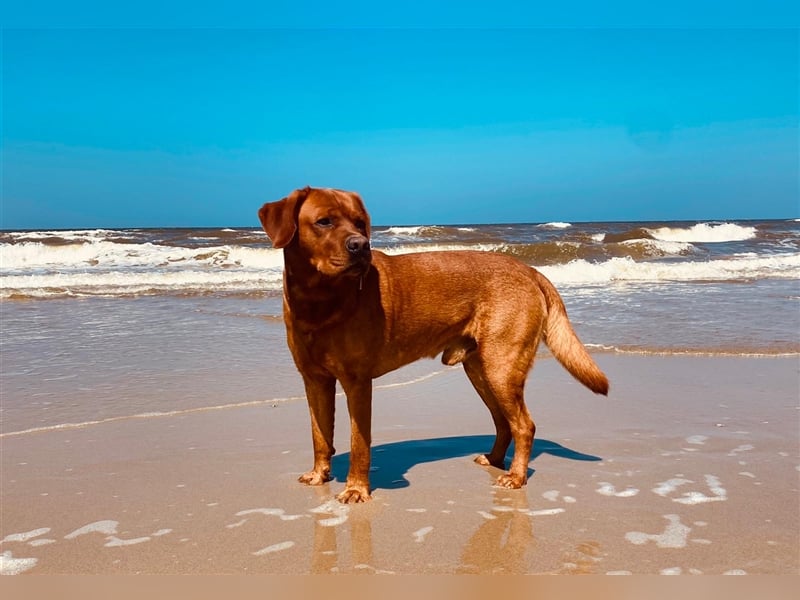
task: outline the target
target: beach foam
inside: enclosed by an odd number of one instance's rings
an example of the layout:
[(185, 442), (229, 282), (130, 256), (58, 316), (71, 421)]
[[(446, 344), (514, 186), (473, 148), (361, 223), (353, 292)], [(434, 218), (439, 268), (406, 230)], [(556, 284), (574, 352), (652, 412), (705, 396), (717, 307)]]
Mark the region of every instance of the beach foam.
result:
[(552, 222), (548, 223), (544, 223), (536, 226), (543, 229), (556, 229), (554, 230), (566, 229), (572, 227), (572, 224), (567, 222)]
[(10, 551), (5, 551), (0, 556), (0, 575), (4, 576), (11, 575), (17, 575), (29, 570), (36, 566), (38, 559), (34, 558), (15, 558)]
[(108, 536), (116, 534), (120, 522), (113, 520), (102, 520), (91, 523), (79, 528), (63, 537), (68, 540), (84, 535), (98, 533)]
[(261, 556), (278, 552), (291, 548), (295, 546), (295, 541), (286, 541), (280, 543), (274, 544), (266, 547), (253, 553), (253, 555), (257, 556)]
[(718, 243), (753, 239), (757, 234), (756, 228), (751, 226), (745, 226), (733, 223), (699, 223), (689, 227), (665, 227), (648, 230), (655, 239), (673, 242), (687, 242)]
[(542, 266), (538, 269), (555, 284), (569, 284), (573, 285), (642, 282), (744, 281), (764, 278), (783, 279), (800, 279), (800, 253), (788, 255), (762, 257), (752, 256), (740, 256), (727, 259), (700, 261), (670, 262), (638, 262), (628, 257), (616, 257), (600, 263), (593, 263), (582, 259), (573, 261), (567, 264)]
[(41, 528), (22, 533), (12, 534), (7, 535), (0, 543), (13, 542), (28, 542), (28, 541), (46, 534), (50, 532), (51, 528)]
[(642, 532), (632, 531), (625, 534), (625, 539), (636, 545), (643, 545), (652, 540), (660, 548), (682, 548), (686, 547), (691, 528), (681, 523), (679, 515), (672, 514), (664, 515), (668, 522), (664, 531), (659, 534), (649, 534)]
[[(393, 255), (425, 251), (473, 250), (508, 253), (533, 266), (546, 265), (555, 283), (586, 285), (611, 282), (690, 281), (736, 281), (764, 278), (798, 278), (798, 233), (785, 222), (763, 222), (757, 226), (742, 222), (679, 224), (654, 227), (646, 223), (578, 224), (555, 221), (537, 225), (436, 226), (428, 225), (375, 228), (372, 246)], [(283, 251), (272, 248), (263, 231), (224, 229), (201, 230), (115, 230), (0, 232), (0, 298), (53, 298), (93, 296), (133, 296), (149, 294), (280, 293), (283, 267)], [(658, 260), (672, 258), (684, 260), (673, 262)]]

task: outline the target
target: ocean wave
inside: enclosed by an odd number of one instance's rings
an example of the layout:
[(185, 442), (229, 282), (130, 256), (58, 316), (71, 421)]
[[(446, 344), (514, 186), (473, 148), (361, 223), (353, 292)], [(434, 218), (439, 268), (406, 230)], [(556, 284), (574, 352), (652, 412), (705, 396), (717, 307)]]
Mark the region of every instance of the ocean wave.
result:
[(190, 247), (157, 245), (149, 242), (139, 244), (115, 243), (100, 239), (90, 243), (72, 243), (60, 246), (34, 242), (0, 245), (0, 263), (2, 270), (0, 277), (0, 298), (41, 298), (103, 295), (108, 296), (125, 296), (161, 293), (207, 293), (211, 291), (232, 291), (279, 290), (283, 267), (283, 256), (281, 250), (238, 246)]
[(411, 241), (423, 243), (429, 243), (435, 241), (445, 241), (462, 242), (474, 241), (476, 234), (479, 238), (487, 236), (485, 232), (480, 232), (478, 228), (470, 226), (418, 225), (420, 226), (394, 226), (386, 228), (374, 228), (373, 233), (373, 245), (378, 246)]
[(620, 246), (632, 249), (638, 249), (640, 257), (648, 257), (650, 258), (672, 256), (685, 256), (694, 253), (696, 249), (691, 243), (674, 241), (630, 239), (619, 243)]
[(590, 353), (650, 356), (699, 357), (736, 357), (759, 358), (780, 358), (791, 357), (800, 355), (800, 350), (798, 346), (783, 348), (765, 348), (761, 349), (744, 347), (730, 348), (667, 348), (632, 346), (621, 346), (594, 344), (585, 344)]
[(761, 257), (748, 255), (716, 260), (700, 261), (665, 262), (652, 261), (638, 262), (629, 257), (617, 257), (598, 263), (594, 263), (581, 259), (564, 264), (544, 266), (538, 269), (556, 284), (574, 284), (579, 285), (624, 282), (728, 281), (742, 281), (760, 279), (787, 279), (800, 278), (800, 254)]
[(418, 236), (426, 226), (393, 226), (381, 231), (380, 233), (395, 236), (400, 236), (411, 237)]
[[(160, 254), (158, 264), (142, 261), (142, 257), (114, 257), (113, 264), (104, 263), (105, 268), (87, 263), (86, 256), (75, 250), (83, 262), (71, 264), (72, 268), (7, 271), (5, 267), (0, 282), (0, 298), (37, 298), (102, 295), (109, 296), (125, 296), (164, 293), (197, 294), (235, 292), (273, 293), (281, 290), (283, 266), (282, 255), (278, 250), (237, 247), (206, 252), (184, 249), (168, 255), (172, 260), (164, 260)], [(599, 260), (576, 258), (565, 262), (570, 253), (576, 253), (576, 247), (564, 243), (522, 246), (524, 257), (519, 255), (521, 249), (502, 245), (468, 245), (446, 244), (397, 246), (386, 250), (387, 254), (406, 254), (427, 250), (476, 250), (509, 252), (533, 264), (557, 285), (589, 285), (623, 283), (703, 281), (743, 281), (761, 279), (800, 279), (800, 253), (766, 256), (749, 253), (716, 260), (638, 260), (628, 255)], [(654, 247), (643, 250), (649, 256), (665, 250), (660, 242), (653, 242)], [(670, 252), (682, 251), (683, 245), (665, 248)], [(555, 253), (548, 259), (548, 252)]]
[(507, 244), (500, 247), (500, 251), (515, 257), (532, 266), (564, 264), (580, 259), (595, 263), (601, 262), (616, 257), (626, 257), (639, 261), (659, 258), (688, 256), (696, 253), (696, 249), (692, 244), (677, 242), (667, 242), (649, 239), (626, 239), (625, 241), (609, 244), (589, 244), (576, 241), (562, 240), (540, 242), (529, 244)]
[(118, 243), (101, 240), (90, 243), (73, 243), (55, 246), (37, 242), (27, 242), (0, 245), (0, 262), (5, 273), (12, 273), (16, 271), (57, 267), (63, 270), (92, 267), (98, 269), (116, 267), (156, 267), (179, 263), (194, 262), (217, 266), (240, 266), (256, 268), (274, 268), (283, 264), (282, 252), (269, 248), (254, 248), (239, 246), (187, 247), (158, 245), (149, 242), (137, 244)]
[(566, 229), (572, 227), (572, 223), (562, 222), (552, 222), (536, 225), (537, 228), (544, 229), (550, 229), (557, 230)]
[(618, 233), (603, 233), (592, 236), (594, 241), (606, 243), (618, 243), (635, 240), (652, 240), (656, 238), (646, 228), (640, 227), (635, 228)]
[(62, 240), (66, 242), (73, 241), (85, 241), (89, 242), (107, 238), (121, 233), (115, 230), (101, 229), (94, 229), (92, 230), (55, 230), (31, 231), (1, 232), (2, 237), (18, 242), (27, 241)]
[[(534, 225), (423, 226), (376, 228), (372, 246), (391, 255), (430, 251), (472, 250), (505, 253), (544, 271), (558, 284), (591, 285), (618, 282), (693, 281), (730, 281), (800, 278), (800, 238), (794, 226), (776, 222), (750, 222), (575, 224), (556, 222)], [(106, 229), (0, 232), (0, 298), (52, 297), (94, 295), (241, 293), (272, 293), (280, 291), (284, 252), (272, 248), (264, 232), (253, 228), (177, 228), (173, 229)], [(712, 243), (742, 241), (731, 245)]]
[(443, 244), (437, 243), (430, 243), (428, 244), (404, 244), (380, 248), (381, 251), (389, 255), (393, 255), (415, 253), (431, 251), (482, 251), (486, 252), (501, 251), (507, 246), (501, 243), (489, 244), (469, 244), (447, 243)]
[(133, 271), (116, 271), (101, 273), (57, 273), (53, 274), (4, 276), (1, 281), (0, 298), (42, 298), (96, 296), (130, 296), (166, 293), (191, 294), (205, 294), (215, 292), (232, 292), (279, 291), (282, 285), (282, 270), (241, 271), (196, 271), (192, 270), (139, 272)]
[(704, 243), (716, 243), (751, 240), (757, 236), (757, 229), (752, 226), (745, 226), (728, 222), (716, 224), (712, 223), (699, 223), (687, 228), (675, 227), (664, 227), (646, 230), (657, 240), (673, 242)]

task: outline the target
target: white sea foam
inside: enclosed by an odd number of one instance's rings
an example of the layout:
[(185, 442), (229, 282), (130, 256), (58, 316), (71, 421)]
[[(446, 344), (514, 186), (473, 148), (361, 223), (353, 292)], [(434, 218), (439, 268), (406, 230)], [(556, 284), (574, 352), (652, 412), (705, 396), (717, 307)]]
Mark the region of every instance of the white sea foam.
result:
[(656, 487), (651, 491), (660, 496), (665, 497), (669, 494), (677, 490), (678, 487), (691, 483), (692, 481), (681, 477), (677, 477), (666, 481), (658, 483)]
[(542, 516), (551, 516), (559, 514), (566, 512), (564, 508), (553, 508), (551, 509), (527, 510), (518, 511), (529, 516), (535, 517)]
[(690, 227), (683, 228), (677, 227), (665, 227), (654, 229), (648, 229), (649, 233), (655, 238), (659, 240), (677, 242), (715, 243), (747, 240), (756, 237), (757, 231), (755, 227), (739, 225), (734, 223), (699, 223)]
[(251, 248), (242, 246), (186, 247), (157, 245), (149, 242), (140, 244), (120, 243), (99, 240), (92, 243), (57, 245), (49, 245), (38, 242), (28, 242), (0, 245), (0, 260), (5, 271), (38, 268), (56, 265), (62, 268), (92, 267), (97, 268), (142, 266), (153, 267), (190, 262), (210, 266), (240, 266), (258, 268), (282, 267), (283, 261), (282, 251), (270, 248)]
[(166, 528), (158, 530), (150, 535), (153, 537), (161, 537), (170, 533), (172, 533), (173, 530), (169, 528)]
[(713, 475), (705, 475), (705, 480), (709, 490), (713, 496), (708, 496), (701, 492), (689, 492), (684, 494), (683, 497), (672, 500), (678, 503), (690, 505), (701, 504), (711, 502), (723, 501), (727, 500), (727, 491), (722, 486), (719, 479)]
[(592, 263), (585, 260), (575, 260), (567, 264), (543, 266), (538, 269), (555, 284), (605, 284), (619, 282), (706, 281), (728, 281), (770, 278), (779, 279), (800, 279), (800, 253), (777, 256), (756, 257), (750, 256), (741, 256), (725, 259), (702, 261), (668, 262), (638, 262), (629, 257), (616, 257), (600, 263)]
[(74, 243), (62, 245), (50, 245), (34, 241), (28, 241), (16, 244), (0, 244), (0, 265), (2, 269), (0, 297), (8, 297), (14, 294), (44, 297), (56, 295), (107, 294), (136, 294), (151, 290), (220, 289), (230, 290), (279, 289), (283, 270), (283, 258), (280, 250), (239, 246), (221, 246), (192, 248), (144, 243), (116, 243), (97, 238), (89, 243)]
[(55, 238), (59, 238), (66, 241), (84, 242), (104, 239), (112, 235), (121, 233), (113, 230), (101, 229), (96, 229), (92, 230), (50, 230), (38, 231), (16, 232), (10, 232), (6, 234), (15, 239), (34, 240), (45, 240)]
[(50, 532), (51, 528), (41, 528), (22, 533), (10, 534), (5, 537), (0, 543), (13, 542), (26, 542), (35, 538), (46, 534)]
[(617, 491), (615, 486), (613, 484), (606, 482), (599, 482), (599, 488), (595, 491), (602, 495), (612, 497), (619, 497), (623, 498), (628, 497), (633, 497), (639, 493), (639, 489), (630, 486), (621, 491)]
[(728, 456), (732, 457), (738, 454), (743, 452), (747, 452), (754, 449), (754, 446), (750, 444), (743, 444), (731, 450), (728, 454)]
[(316, 514), (330, 514), (334, 516), (317, 520), (316, 524), (327, 527), (334, 527), (342, 524), (348, 520), (349, 514), (349, 506), (340, 503), (334, 498), (311, 510), (309, 512)]
[(416, 542), (420, 543), (424, 541), (425, 537), (433, 530), (433, 526), (426, 526), (412, 533), (412, 535)]
[(694, 247), (691, 243), (678, 241), (651, 240), (649, 239), (633, 239), (620, 242), (622, 246), (635, 246), (646, 250), (650, 257), (669, 256), (676, 256), (689, 255), (694, 251)]
[(274, 544), (266, 547), (253, 553), (253, 555), (257, 556), (261, 556), (285, 550), (295, 546), (295, 541), (286, 541), (280, 543)]
[(121, 539), (117, 537), (112, 535), (107, 537), (107, 542), (103, 545), (106, 547), (120, 547), (134, 545), (150, 541), (152, 537), (146, 536), (137, 538), (127, 539)]
[(84, 273), (62, 273), (38, 275), (20, 275), (3, 277), (1, 283), (0, 297), (8, 297), (15, 294), (44, 297), (58, 295), (124, 295), (139, 294), (151, 291), (227, 290), (280, 289), (282, 274), (278, 272), (262, 271), (258, 272), (192, 271), (160, 272), (126, 272), (117, 271), (102, 274)]
[[(190, 232), (175, 234), (135, 230), (97, 230), (18, 232), (1, 234), (12, 243), (0, 243), (0, 298), (17, 297), (124, 296), (137, 294), (279, 291), (282, 285), (283, 251), (256, 242), (261, 232), (252, 232), (228, 230), (225, 236), (215, 238), (213, 233), (199, 232), (204, 241), (218, 239), (220, 244), (204, 246), (191, 240)], [(618, 257), (600, 262), (575, 260), (567, 264), (550, 265), (540, 268), (556, 284), (594, 285), (622, 282), (699, 281), (730, 281), (769, 278), (800, 279), (800, 253), (765, 254), (752, 252), (708, 260), (693, 260), (698, 254), (693, 244), (745, 240), (757, 237), (757, 229), (746, 224), (726, 223), (701, 223), (694, 225), (653, 228), (648, 230), (654, 239), (634, 239), (621, 242), (621, 246), (644, 247), (649, 260)], [(430, 244), (426, 238), (446, 229), (438, 226), (414, 226), (410, 227), (392, 227), (376, 233), (375, 246), (392, 255), (429, 251), (471, 250), (503, 252), (516, 242), (504, 241), (502, 236), (480, 244), (453, 238)], [(575, 227), (565, 222), (552, 222), (532, 227), (542, 230)], [(660, 257), (684, 258), (679, 261), (662, 261)], [(595, 241), (602, 241), (606, 234), (593, 234)], [(584, 244), (568, 240), (557, 240), (562, 244)], [(462, 231), (479, 229), (465, 226)]]
[(418, 236), (425, 227), (423, 226), (392, 226), (382, 232), (382, 233), (395, 236), (407, 236), (409, 237)]
[(73, 539), (80, 536), (93, 533), (100, 533), (109, 536), (116, 534), (119, 523), (118, 521), (110, 520), (101, 520), (86, 525), (66, 535), (63, 539)]
[(261, 514), (267, 516), (276, 516), (285, 521), (291, 521), (306, 517), (308, 515), (287, 515), (284, 509), (274, 508), (261, 508), (257, 509), (251, 509), (238, 512), (235, 516), (246, 516), (254, 514)]
[[(727, 500), (727, 491), (722, 486), (719, 479), (713, 475), (704, 475), (705, 483), (712, 495), (710, 496), (698, 491), (684, 492), (680, 498), (673, 498), (673, 502), (689, 505), (723, 501)], [(659, 483), (652, 491), (659, 496), (666, 497), (675, 492), (678, 488), (694, 482), (679, 476), (675, 478)]]
[(7, 551), (0, 554), (0, 575), (4, 576), (9, 575), (18, 575), (36, 566), (38, 559), (34, 558), (14, 558), (10, 551)]
[(697, 445), (704, 445), (707, 440), (709, 439), (708, 436), (702, 435), (694, 435), (686, 438), (686, 442), (690, 444)]
[(552, 222), (548, 223), (537, 225), (538, 228), (547, 229), (566, 229), (572, 227), (572, 224), (567, 222)]
[(670, 514), (663, 517), (668, 520), (668, 524), (663, 532), (659, 534), (650, 534), (632, 531), (625, 534), (625, 539), (636, 545), (642, 545), (650, 541), (654, 541), (659, 548), (682, 548), (686, 547), (691, 528), (681, 523), (678, 515)]
[(499, 251), (505, 248), (505, 244), (496, 243), (490, 244), (469, 244), (447, 243), (449, 244), (402, 245), (398, 245), (380, 249), (387, 254), (392, 255), (406, 254), (431, 251), (454, 251), (471, 250), (488, 252), (495, 251)]

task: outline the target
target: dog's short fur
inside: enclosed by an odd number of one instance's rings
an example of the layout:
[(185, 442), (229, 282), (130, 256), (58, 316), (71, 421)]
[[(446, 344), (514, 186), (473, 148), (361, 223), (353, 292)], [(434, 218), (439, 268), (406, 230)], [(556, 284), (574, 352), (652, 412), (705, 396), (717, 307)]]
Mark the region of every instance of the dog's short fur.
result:
[(314, 486), (329, 481), (334, 433), (335, 385), (338, 379), (346, 393), (351, 425), (350, 468), (344, 491), (337, 496), (341, 502), (363, 502), (370, 498), (369, 474), (370, 464), (372, 379), (418, 359), (442, 354), (443, 364), (462, 363), (467, 375), (490, 412), (497, 432), (491, 451), (475, 461), (503, 469), (506, 452), (513, 438), (516, 447), (509, 471), (498, 478), (498, 485), (517, 489), (526, 483), (535, 427), (524, 402), (523, 388), (540, 340), (544, 340), (560, 363), (579, 381), (598, 394), (608, 393), (608, 380), (588, 354), (571, 327), (562, 300), (551, 283), (541, 273), (505, 255), (470, 251), (430, 252), (393, 256), (369, 248), (370, 218), (358, 193), (305, 187), (279, 201), (263, 204), (258, 216), (274, 247), (284, 249), (284, 316), (289, 347), (304, 383), (310, 410), (314, 455), (314, 468), (300, 477), (300, 481)]

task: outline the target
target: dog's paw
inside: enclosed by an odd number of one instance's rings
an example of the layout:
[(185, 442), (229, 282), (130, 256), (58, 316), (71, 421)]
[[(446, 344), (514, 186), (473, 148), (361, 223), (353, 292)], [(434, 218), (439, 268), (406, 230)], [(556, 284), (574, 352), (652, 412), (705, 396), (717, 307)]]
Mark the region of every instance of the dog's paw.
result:
[(362, 486), (348, 486), (345, 490), (336, 496), (337, 500), (341, 503), (345, 504), (360, 503), (371, 500), (371, 497), (367, 488)]
[(299, 482), (312, 486), (321, 485), (326, 482), (331, 480), (331, 477), (328, 471), (319, 472), (319, 471), (312, 470), (301, 475), (298, 479)]
[(497, 486), (509, 489), (518, 489), (522, 487), (526, 482), (525, 478), (520, 477), (514, 475), (510, 473), (506, 473), (500, 476), (499, 476), (496, 482)]

